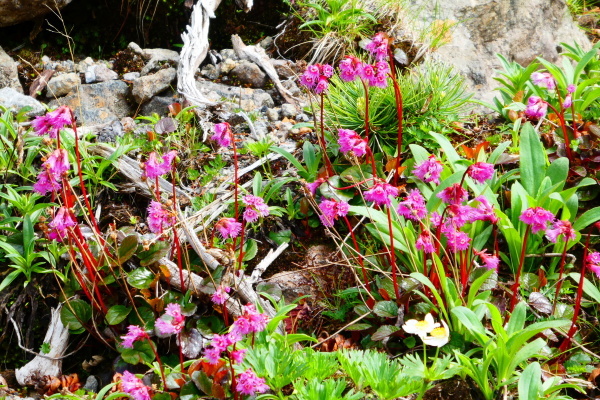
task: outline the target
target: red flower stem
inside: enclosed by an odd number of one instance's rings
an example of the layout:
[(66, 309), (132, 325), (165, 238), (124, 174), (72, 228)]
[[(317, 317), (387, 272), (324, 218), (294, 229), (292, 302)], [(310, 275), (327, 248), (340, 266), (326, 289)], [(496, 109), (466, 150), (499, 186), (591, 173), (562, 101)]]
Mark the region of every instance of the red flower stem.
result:
[[(524, 237), (520, 256), (519, 265), (517, 270), (517, 274), (515, 278), (515, 283), (511, 286), (512, 294), (509, 309), (509, 313), (512, 313), (516, 304), (517, 297), (517, 293), (519, 289), (520, 285), (520, 278), (524, 262), (529, 234), (530, 234), (531, 226), (528, 224)], [(508, 320), (508, 313), (506, 317)]]
[[(146, 340), (147, 340), (152, 350), (159, 365), (159, 369), (161, 374), (161, 378), (163, 383), (163, 389), (166, 390), (167, 386), (166, 382), (166, 378), (164, 372), (164, 367), (160, 357), (158, 353), (154, 343), (152, 342), (148, 336), (146, 336)], [(182, 375), (183, 373), (183, 365), (182, 367)]]
[(575, 111), (575, 105), (573, 101), (571, 105), (572, 118), (572, 122), (573, 126), (572, 126), (574, 138), (579, 138), (580, 136), (579, 132), (578, 132), (576, 120)]
[(367, 145), (366, 149), (368, 154), (371, 161), (372, 172), (373, 178), (377, 178), (378, 177), (376, 168), (376, 164), (373, 153), (369, 145)]
[(232, 131), (231, 134), (230, 132), (233, 150), (234, 162), (234, 217), (237, 222), (239, 214), (238, 195), (238, 186), (239, 182), (238, 169), (238, 160), (237, 147), (235, 142), (235, 138)]
[(236, 379), (235, 372), (233, 366), (233, 365), (229, 351), (227, 351), (228, 355), (228, 359), (230, 368), (231, 378), (231, 387), (234, 394), (234, 400), (238, 400), (239, 399), (239, 395), (235, 387), (236, 385)]
[(244, 235), (246, 226), (246, 222), (243, 218), (242, 221), (242, 227), (240, 235), (240, 248), (239, 252), (237, 270), (241, 269), (243, 260), (244, 252)]
[(348, 219), (347, 216), (343, 216), (350, 233), (356, 253), (355, 258), (357, 259), (362, 271), (364, 283), (367, 286), (370, 296), (373, 297), (372, 294), (373, 290), (370, 282), (368, 278), (366, 270), (364, 264), (364, 260), (361, 253), (356, 239), (354, 233), (353, 228)]
[(325, 138), (324, 125), (324, 95), (322, 92), (320, 95), (320, 135), (318, 135), (319, 143), (322, 150), (328, 176), (334, 176), (335, 174), (333, 167), (327, 153)]
[(182, 343), (181, 332), (178, 332), (177, 335), (179, 343), (179, 357), (181, 372), (182, 376), (184, 373), (184, 358), (182, 348)]
[(393, 53), (390, 47), (388, 45), (388, 54), (390, 69), (390, 74), (394, 90), (395, 99), (398, 122), (397, 144), (398, 152), (396, 160), (395, 170), (394, 177), (394, 184), (397, 185), (398, 184), (399, 174), (398, 169), (400, 165), (401, 161), (402, 148), (403, 136), (403, 99), (401, 91), (397, 81), (396, 76), (395, 66)]
[(389, 231), (390, 243), (390, 251), (392, 274), (392, 278), (396, 299), (400, 299), (399, 286), (397, 280), (397, 268), (395, 254), (393, 233), (392, 226), (392, 222), (390, 208), (391, 207), (387, 206), (388, 227)]
[(558, 112), (558, 110), (553, 106), (550, 103), (546, 102), (548, 106), (552, 109), (559, 119), (560, 126), (563, 133), (563, 137), (565, 144), (565, 148), (567, 155), (568, 160), (571, 162), (573, 161), (572, 152), (570, 146), (570, 142), (564, 117), (564, 112)]
[(562, 286), (562, 280), (563, 276), (566, 257), (568, 241), (569, 240), (565, 237), (564, 236), (565, 242), (561, 256), (559, 273), (559, 277), (556, 288), (555, 295), (552, 308), (552, 312), (551, 315), (553, 315), (555, 310), (556, 305), (560, 290)]
[(559, 347), (559, 352), (565, 352), (569, 348), (571, 341), (577, 330), (576, 324), (580, 310), (583, 293), (583, 285), (585, 281), (586, 263), (591, 233), (591, 229), (590, 229), (587, 236), (586, 243), (584, 247), (582, 261), (582, 265), (578, 287), (575, 302), (575, 307), (573, 315), (572, 322), (571, 326), (567, 334), (567, 336), (563, 341)]
[[(182, 247), (179, 238), (177, 229), (174, 224), (173, 227), (174, 245), (177, 255), (177, 261), (181, 285), (181, 289), (182, 293), (186, 293), (186, 288), (183, 276), (182, 253)], [(178, 210), (175, 180), (176, 171), (175, 162), (173, 162), (172, 169), (172, 185), (173, 207), (174, 211), (175, 209), (175, 215), (179, 215), (176, 212)]]
[(370, 135), (370, 131), (369, 124), (370, 120), (369, 113), (369, 89), (365, 81), (366, 80), (361, 79), (363, 86), (365, 94), (365, 137), (367, 141), (367, 145), (369, 145)]

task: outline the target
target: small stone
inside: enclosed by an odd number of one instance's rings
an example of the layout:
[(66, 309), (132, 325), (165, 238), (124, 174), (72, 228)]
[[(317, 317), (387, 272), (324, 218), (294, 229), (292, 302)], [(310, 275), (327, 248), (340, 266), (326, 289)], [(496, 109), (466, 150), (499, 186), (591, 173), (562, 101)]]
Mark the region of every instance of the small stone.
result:
[(123, 136), (124, 131), (123, 126), (119, 120), (114, 120), (109, 122), (106, 126), (102, 127), (97, 134), (96, 138), (98, 142), (108, 143), (112, 143), (116, 142), (116, 139)]
[(95, 70), (95, 74), (96, 82), (102, 82), (107, 81), (114, 80), (118, 79), (118, 74), (114, 71), (102, 64), (100, 64), (96, 66)]
[(96, 393), (98, 392), (99, 385), (99, 381), (98, 378), (93, 375), (90, 375), (86, 380), (85, 385), (84, 383), (83, 389)]
[(301, 127), (298, 133), (301, 134), (308, 134), (312, 133), (313, 130), (309, 127)]
[(288, 103), (284, 103), (281, 107), (281, 114), (283, 117), (292, 118), (296, 115), (297, 111), (296, 107), (293, 105)]
[(134, 80), (139, 78), (140, 76), (140, 72), (129, 72), (124, 74), (123, 75), (123, 80), (128, 81), (134, 81)]
[(269, 120), (270, 121), (274, 122), (279, 120), (280, 118), (279, 110), (275, 108), (270, 108), (266, 110), (266, 115)]
[(46, 95), (48, 98), (59, 97), (69, 94), (72, 91), (82, 82), (80, 81), (79, 74), (72, 72), (74, 73), (69, 73), (55, 76), (48, 82)]
[(43, 64), (47, 64), (47, 63), (51, 62), (51, 60), (49, 56), (45, 55), (41, 58), (41, 60)]
[(230, 75), (236, 76), (242, 83), (248, 84), (254, 88), (261, 88), (265, 85), (266, 81), (266, 74), (255, 64), (249, 61), (244, 60), (232, 70), (231, 69)]
[(133, 81), (132, 95), (139, 104), (143, 103), (149, 100), (154, 96), (164, 90), (170, 87), (171, 83), (176, 77), (177, 73), (175, 68), (168, 68), (158, 71), (157, 73), (141, 77)]
[(27, 105), (33, 108), (26, 115), (29, 117), (38, 116), (45, 113), (46, 109), (41, 103), (32, 97), (23, 94), (10, 87), (7, 87), (0, 89), (0, 105), (14, 112), (17, 112)]
[(292, 129), (291, 128), (290, 133), (291, 133), (295, 135), (298, 135), (300, 133), (300, 129), (296, 128)]
[(258, 138), (263, 138), (267, 136), (268, 132), (268, 124), (264, 121), (257, 121), (253, 123)]
[(201, 74), (207, 78), (211, 80), (215, 80), (219, 78), (220, 72), (219, 74), (219, 69), (215, 66), (211, 64), (207, 64), (201, 71)]
[(239, 59), (237, 56), (237, 55), (233, 49), (223, 49), (219, 52), (223, 59), (226, 59), (237, 60)]
[(259, 44), (263, 49), (267, 50), (273, 46), (274, 41), (272, 37), (270, 36), (268, 36), (264, 38)]
[(306, 122), (310, 121), (310, 120), (309, 116), (304, 113), (300, 113), (295, 116), (295, 120), (298, 122)]
[(223, 74), (227, 74), (232, 70), (239, 64), (231, 58), (226, 58), (223, 62), (219, 64), (219, 68), (220, 70)]
[(23, 93), (23, 89), (20, 83), (18, 76), (18, 63), (16, 62), (0, 47), (0, 88), (7, 87), (11, 88), (15, 90), (20, 93)]

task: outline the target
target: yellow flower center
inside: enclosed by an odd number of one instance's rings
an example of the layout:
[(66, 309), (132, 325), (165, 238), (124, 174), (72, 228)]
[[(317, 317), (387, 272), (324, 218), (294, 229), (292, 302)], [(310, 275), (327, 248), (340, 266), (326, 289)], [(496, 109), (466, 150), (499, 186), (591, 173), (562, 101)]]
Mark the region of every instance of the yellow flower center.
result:
[(418, 321), (416, 324), (416, 327), (419, 329), (425, 329), (429, 328), (429, 323), (427, 321), (423, 320), (422, 321)]
[(430, 332), (430, 336), (438, 338), (441, 338), (446, 336), (446, 329), (443, 327), (439, 327), (434, 329)]

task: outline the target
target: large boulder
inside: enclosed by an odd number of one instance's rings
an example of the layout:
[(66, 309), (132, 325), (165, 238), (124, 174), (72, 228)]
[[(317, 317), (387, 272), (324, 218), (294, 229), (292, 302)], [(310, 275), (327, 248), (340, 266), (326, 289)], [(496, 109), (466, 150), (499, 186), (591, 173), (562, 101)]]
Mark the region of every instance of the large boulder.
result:
[(22, 22), (31, 20), (49, 13), (53, 10), (61, 9), (62, 8), (71, 2), (71, 0), (0, 0), (0, 27), (11, 26)]
[[(119, 80), (112, 80), (110, 81), (87, 85), (80, 85), (77, 90), (73, 90), (70, 94), (60, 99), (60, 105), (68, 105), (73, 109), (77, 118), (79, 124), (86, 124), (90, 125), (107, 123), (113, 120), (122, 118), (133, 114), (134, 110), (127, 100), (129, 89), (127, 83)], [(57, 100), (53, 100), (50, 104), (51, 108), (59, 105)]]
[(238, 87), (207, 81), (197, 81), (196, 85), (202, 94), (212, 101), (218, 102), (224, 99), (245, 111), (249, 112), (265, 106), (270, 107), (274, 107), (274, 102), (271, 96), (264, 90)]
[(29, 107), (32, 109), (25, 114), (29, 117), (38, 116), (43, 114), (46, 110), (42, 103), (30, 96), (25, 95), (9, 87), (0, 89), (0, 106), (12, 111), (16, 112), (20, 111), (24, 107)]
[(23, 94), (23, 89), (19, 81), (18, 74), (17, 64), (0, 46), (0, 88), (4, 88), (8, 87), (13, 89)]
[(499, 84), (493, 79), (495, 70), (501, 70), (501, 65), (495, 54), (502, 54), (510, 61), (515, 61), (525, 66), (539, 56), (551, 62), (557, 62), (561, 51), (560, 42), (577, 43), (587, 49), (591, 48), (591, 44), (582, 30), (577, 27), (570, 14), (564, 0), (454, 0), (444, 2), (444, 7), (436, 7), (437, 2), (426, 0), (414, 0), (414, 6), (426, 25), (439, 27), (457, 23), (450, 31), (451, 38), (449, 42), (433, 53), (434, 58), (448, 62), (464, 75), (469, 88), (475, 95), (475, 99), (491, 102), (496, 93), (492, 90)]
[(133, 96), (138, 103), (143, 103), (149, 100), (154, 96), (163, 91), (171, 86), (171, 82), (173, 82), (177, 76), (177, 72), (175, 68), (166, 68), (168, 69), (163, 69), (154, 74), (143, 76), (133, 81), (132, 92)]

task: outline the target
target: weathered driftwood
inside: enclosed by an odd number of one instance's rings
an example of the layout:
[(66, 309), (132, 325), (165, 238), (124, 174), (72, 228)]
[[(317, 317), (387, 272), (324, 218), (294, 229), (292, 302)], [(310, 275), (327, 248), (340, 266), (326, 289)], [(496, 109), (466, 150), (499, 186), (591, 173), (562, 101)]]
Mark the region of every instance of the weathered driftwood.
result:
[(275, 250), (271, 249), (263, 260), (261, 260), (259, 264), (255, 267), (249, 279), (249, 283), (253, 284), (259, 281), (262, 275), (266, 270), (283, 252), (289, 245), (289, 243), (283, 243)]
[(232, 35), (231, 40), (232, 40), (233, 48), (237, 55), (242, 59), (246, 59), (253, 62), (259, 66), (265, 71), (272, 81), (277, 90), (288, 103), (297, 104), (297, 99), (283, 86), (275, 69), (271, 63), (269, 57), (262, 47), (254, 45), (246, 46), (238, 35)]
[(39, 354), (31, 361), (21, 368), (15, 371), (16, 379), (20, 385), (29, 385), (34, 383), (36, 379), (45, 376), (59, 376), (62, 372), (62, 358), (68, 346), (69, 331), (62, 323), (60, 317), (60, 312), (61, 306), (51, 309), (51, 321), (43, 342), (49, 344), (50, 350), (47, 354), (43, 355)]

